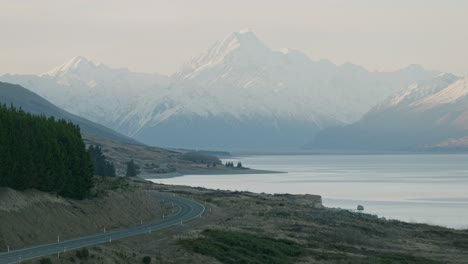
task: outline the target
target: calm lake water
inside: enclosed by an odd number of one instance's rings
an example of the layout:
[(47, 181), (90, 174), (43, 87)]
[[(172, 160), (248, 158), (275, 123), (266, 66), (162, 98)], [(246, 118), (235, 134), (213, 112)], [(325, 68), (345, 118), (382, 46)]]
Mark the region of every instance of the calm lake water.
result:
[(315, 194), (322, 195), (324, 206), (355, 209), (358, 204), (365, 206), (365, 212), (392, 219), (397, 219), (409, 222), (419, 222), (445, 226), (460, 229), (468, 229), (468, 155), (462, 154), (435, 154), (401, 155), (304, 155), (252, 156), (228, 159), (235, 162), (241, 160), (245, 167), (288, 172), (284, 174), (209, 175), (190, 175), (174, 178), (153, 180), (159, 183), (206, 187), (206, 188), (270, 193)]

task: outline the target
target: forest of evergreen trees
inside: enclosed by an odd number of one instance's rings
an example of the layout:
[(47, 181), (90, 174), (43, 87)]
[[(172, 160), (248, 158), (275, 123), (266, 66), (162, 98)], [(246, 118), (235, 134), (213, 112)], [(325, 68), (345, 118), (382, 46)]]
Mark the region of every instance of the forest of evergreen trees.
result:
[(81, 137), (79, 126), (69, 122), (41, 116), (35, 116), (13, 107), (0, 106), (0, 186), (5, 186), (20, 190), (33, 188), (48, 192), (56, 193), (63, 196), (78, 199), (88, 196), (93, 185), (93, 170), (90, 158)]

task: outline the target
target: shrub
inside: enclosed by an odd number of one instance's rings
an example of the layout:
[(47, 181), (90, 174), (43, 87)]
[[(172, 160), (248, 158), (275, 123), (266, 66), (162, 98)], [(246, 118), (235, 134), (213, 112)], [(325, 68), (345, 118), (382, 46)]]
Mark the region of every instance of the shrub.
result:
[(280, 264), (294, 263), (296, 258), (302, 255), (305, 251), (304, 247), (297, 243), (289, 240), (279, 239), (274, 239), (266, 236), (262, 236), (248, 233), (217, 230), (206, 230), (202, 232), (203, 237), (192, 239), (181, 240), (180, 243), (187, 249), (203, 255), (211, 256), (223, 263), (263, 263)]
[(151, 257), (149, 256), (145, 256), (144, 258), (143, 256), (142, 263), (146, 264), (150, 264), (151, 262)]
[(89, 254), (89, 250), (87, 248), (83, 248), (83, 249), (76, 251), (76, 257), (81, 260), (84, 259), (88, 258)]
[(40, 259), (39, 263), (42, 264), (52, 264), (52, 262), (50, 258), (43, 258), (41, 259)]

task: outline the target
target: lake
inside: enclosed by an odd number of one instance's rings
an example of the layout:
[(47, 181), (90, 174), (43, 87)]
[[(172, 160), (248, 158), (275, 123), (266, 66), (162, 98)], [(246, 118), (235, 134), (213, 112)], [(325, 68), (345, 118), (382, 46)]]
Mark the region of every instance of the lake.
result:
[(217, 189), (272, 193), (311, 194), (322, 195), (324, 206), (348, 209), (356, 209), (358, 204), (363, 205), (366, 213), (376, 214), (383, 217), (411, 222), (427, 223), (460, 229), (468, 229), (468, 154), (399, 154), (397, 155), (289, 155), (249, 156), (233, 158), (227, 161), (241, 161), (244, 166), (256, 169), (283, 171), (288, 173), (227, 175), (190, 175), (173, 178), (152, 180), (158, 183), (195, 186)]

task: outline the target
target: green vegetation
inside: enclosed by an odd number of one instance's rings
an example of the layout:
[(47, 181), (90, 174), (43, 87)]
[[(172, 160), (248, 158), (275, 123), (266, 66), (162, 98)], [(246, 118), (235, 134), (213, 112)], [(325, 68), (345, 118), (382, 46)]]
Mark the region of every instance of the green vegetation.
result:
[(146, 264), (150, 264), (151, 262), (151, 257), (149, 256), (145, 256), (144, 258), (143, 256), (142, 263)]
[(136, 177), (139, 173), (139, 167), (135, 164), (133, 158), (131, 161), (127, 163), (126, 176), (129, 177)]
[(94, 175), (104, 176), (115, 177), (116, 175), (116, 170), (114, 164), (111, 162), (107, 161), (106, 157), (103, 154), (102, 150), (99, 146), (95, 146), (91, 145), (88, 149), (88, 153), (91, 159), (93, 165), (94, 171)]
[(87, 248), (83, 248), (81, 249), (76, 251), (76, 254), (75, 254), (77, 258), (81, 260), (85, 259), (89, 257), (89, 250)]
[(39, 262), (41, 264), (52, 264), (52, 262), (50, 258), (41, 258)]
[(236, 166), (234, 163), (235, 162), (226, 162), (225, 165), (225, 167), (232, 168), (237, 168), (239, 169), (244, 168), (241, 162), (238, 162)]
[(9, 187), (20, 190), (33, 188), (48, 192), (52, 192), (69, 198), (81, 199), (88, 196), (93, 185), (92, 178), (92, 166), (84, 144), (81, 137), (79, 126), (63, 120), (57, 121), (53, 118), (47, 118), (43, 116), (35, 116), (13, 107), (0, 106), (0, 186)]
[(296, 258), (304, 254), (304, 250), (302, 246), (290, 240), (278, 239), (274, 239), (269, 237), (240, 232), (217, 230), (206, 230), (202, 232), (203, 236), (196, 239), (185, 239), (180, 241), (181, 245), (188, 249), (197, 253), (214, 257), (223, 263), (276, 263), (280, 264), (294, 263)]
[(213, 166), (219, 165), (223, 164), (222, 163), (218, 157), (202, 153), (203, 152), (192, 151), (194, 152), (190, 152), (184, 153), (181, 157), (182, 159), (188, 161), (195, 163), (206, 164), (215, 165)]

